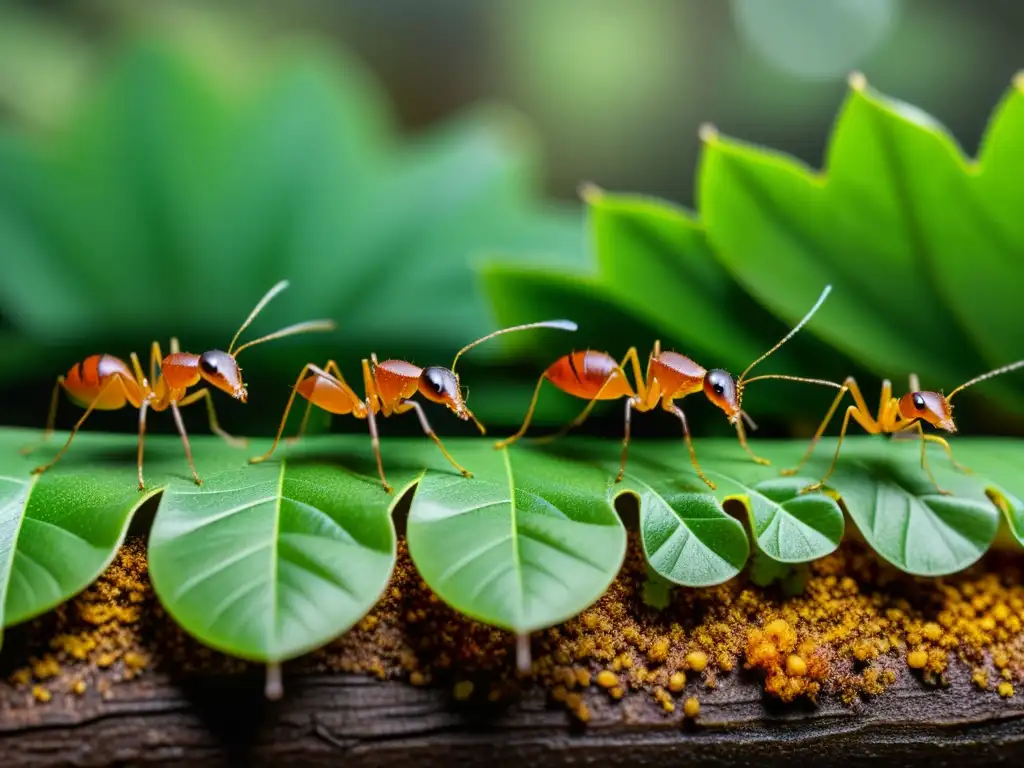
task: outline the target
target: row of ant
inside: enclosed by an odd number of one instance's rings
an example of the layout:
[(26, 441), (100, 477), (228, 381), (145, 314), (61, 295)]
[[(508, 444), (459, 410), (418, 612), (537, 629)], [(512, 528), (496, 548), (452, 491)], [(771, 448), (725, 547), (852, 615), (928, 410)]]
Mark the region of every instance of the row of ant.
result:
[[(890, 381), (883, 381), (878, 413), (874, 417), (852, 376), (842, 383), (773, 373), (749, 378), (749, 372), (792, 338), (817, 313), (832, 288), (827, 285), (813, 307), (791, 331), (736, 378), (723, 369), (707, 370), (679, 352), (663, 351), (656, 341), (644, 373), (635, 346), (618, 362), (607, 353), (593, 350), (575, 351), (556, 360), (539, 378), (521, 429), (494, 447), (503, 448), (525, 436), (544, 381), (588, 403), (578, 417), (546, 440), (553, 439), (582, 424), (599, 401), (625, 398), (625, 431), (617, 481), (621, 481), (626, 465), (632, 411), (647, 412), (659, 406), (680, 420), (683, 438), (696, 474), (713, 490), (715, 485), (700, 468), (685, 414), (677, 402), (700, 391), (727, 416), (743, 449), (757, 464), (770, 462), (756, 455), (747, 442), (744, 424), (757, 427), (741, 406), (745, 386), (760, 380), (777, 379), (834, 387), (839, 391), (798, 466), (782, 474), (795, 475), (805, 464), (848, 391), (855, 402), (846, 411), (830, 468), (820, 480), (803, 489), (803, 493), (820, 489), (834, 472), (851, 418), (870, 434), (913, 434), (921, 440), (921, 465), (938, 491), (944, 495), (928, 465), (926, 451), (929, 441), (941, 445), (956, 468), (969, 471), (955, 461), (945, 438), (923, 432), (925, 422), (947, 432), (956, 432), (950, 400), (962, 389), (1024, 365), (1024, 359), (981, 375), (944, 394), (921, 390), (916, 376), (910, 375), (910, 393), (894, 398)], [(213, 350), (197, 355), (180, 351), (177, 339), (171, 339), (171, 353), (164, 357), (157, 341), (152, 344), (148, 379), (135, 353), (131, 353), (131, 366), (109, 354), (93, 355), (73, 366), (55, 385), (44, 441), (52, 434), (60, 389), (85, 411), (52, 461), (32, 471), (41, 474), (62, 458), (85, 420), (95, 410), (116, 410), (129, 405), (139, 410), (138, 477), (140, 490), (144, 489), (143, 452), (147, 411), (171, 409), (195, 483), (201, 485), (179, 408), (205, 400), (211, 430), (233, 445), (245, 445), (219, 427), (209, 387), (188, 392), (203, 381), (245, 403), (248, 393), (236, 358), (243, 350), (264, 342), (302, 333), (334, 330), (333, 320), (300, 322), (236, 347), (239, 337), (271, 299), (288, 286), (282, 280), (261, 299), (233, 337), (227, 351)], [(509, 327), (481, 337), (458, 352), (450, 368), (436, 366), (421, 368), (404, 360), (361, 360), (365, 397), (360, 397), (345, 381), (334, 359), (321, 367), (307, 363), (298, 375), (270, 450), (249, 462), (260, 463), (275, 453), (297, 394), (308, 402), (296, 439), (303, 436), (313, 405), (329, 412), (367, 420), (381, 483), (390, 492), (381, 457), (376, 418), (415, 411), (425, 434), (435, 442), (447, 460), (465, 477), (473, 476), (452, 457), (430, 425), (415, 395), (444, 406), (485, 433), (485, 429), (468, 408), (455, 369), (459, 356), (481, 343), (504, 333), (543, 328), (576, 331), (576, 324), (562, 319)], [(633, 370), (632, 384), (626, 370)]]

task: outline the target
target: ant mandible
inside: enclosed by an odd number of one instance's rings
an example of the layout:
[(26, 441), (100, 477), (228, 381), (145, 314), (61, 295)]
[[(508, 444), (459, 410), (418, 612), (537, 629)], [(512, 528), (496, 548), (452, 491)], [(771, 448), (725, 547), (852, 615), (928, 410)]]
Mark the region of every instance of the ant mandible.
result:
[(460, 356), (481, 343), (501, 334), (539, 328), (551, 328), (575, 332), (577, 325), (569, 320), (551, 320), (510, 327), (491, 333), (462, 348), (456, 355), (450, 368), (435, 366), (422, 368), (403, 360), (378, 361), (375, 353), (361, 361), (365, 394), (362, 400), (347, 383), (334, 360), (330, 360), (321, 368), (309, 363), (302, 368), (286, 406), (274, 442), (265, 454), (250, 459), (250, 463), (259, 463), (269, 458), (278, 446), (296, 395), (300, 395), (308, 401), (298, 433), (291, 441), (297, 441), (304, 433), (313, 404), (331, 414), (348, 415), (367, 420), (381, 482), (386, 492), (392, 491), (384, 472), (375, 417), (379, 413), (386, 417), (415, 410), (424, 433), (433, 440), (447, 460), (465, 477), (472, 477), (472, 473), (460, 465), (449, 453), (430, 425), (420, 403), (411, 399), (417, 392), (429, 401), (444, 405), (460, 419), (473, 421), (482, 435), (486, 430), (466, 406), (455, 367)]
[(896, 436), (915, 430), (921, 442), (921, 465), (938, 492), (944, 496), (951, 493), (940, 487), (927, 462), (927, 443), (932, 442), (942, 446), (954, 467), (963, 472), (971, 471), (955, 460), (948, 440), (938, 435), (924, 433), (922, 421), (950, 433), (955, 433), (957, 428), (953, 418), (951, 400), (959, 392), (977, 383), (1024, 366), (1024, 359), (980, 375), (959, 386), (946, 396), (940, 392), (922, 391), (916, 373), (909, 376), (909, 392), (898, 399), (892, 395), (892, 386), (889, 380), (883, 380), (877, 416), (873, 418), (859, 387), (853, 377), (848, 377), (844, 382), (799, 464), (794, 468), (782, 470), (782, 475), (796, 475), (808, 460), (847, 391), (851, 394), (855, 403), (847, 408), (831, 465), (821, 480), (802, 489), (801, 494), (821, 489), (836, 468), (843, 440), (848, 428), (851, 417), (869, 434), (890, 434)]
[[(709, 400), (724, 411), (736, 430), (739, 443), (756, 463), (766, 465), (768, 461), (756, 455), (748, 445), (743, 425), (745, 420), (753, 430), (757, 427), (741, 406), (744, 387), (757, 380), (779, 379), (839, 387), (835, 382), (793, 376), (773, 374), (746, 379), (748, 373), (792, 338), (812, 317), (830, 293), (832, 286), (826, 286), (816, 303), (800, 322), (770, 350), (750, 364), (737, 380), (722, 368), (708, 371), (691, 359), (677, 352), (662, 350), (657, 340), (648, 360), (646, 376), (641, 376), (641, 368), (636, 348), (631, 346), (620, 364), (607, 353), (593, 350), (577, 351), (558, 359), (543, 373), (538, 381), (523, 424), (517, 433), (495, 444), (495, 448), (507, 447), (525, 435), (533, 414), (543, 382), (547, 380), (566, 393), (590, 401), (578, 417), (556, 433), (542, 440), (553, 440), (582, 424), (598, 401), (625, 398), (625, 431), (617, 482), (621, 481), (625, 470), (630, 434), (631, 412), (635, 410), (642, 412), (653, 410), (660, 403), (662, 408), (679, 419), (692, 464), (699, 477), (713, 490), (717, 487), (700, 469), (685, 414), (675, 401), (702, 391)], [(627, 362), (631, 364), (636, 388), (630, 384), (625, 368)]]
[[(58, 377), (52, 394), (47, 426), (40, 444), (45, 443), (53, 433), (60, 390), (64, 389), (71, 401), (86, 409), (73, 428), (65, 444), (51, 461), (34, 469), (33, 474), (42, 473), (54, 466), (66, 452), (81, 426), (94, 410), (118, 410), (128, 405), (139, 410), (139, 437), (137, 458), (139, 490), (144, 490), (143, 457), (147, 411), (171, 409), (195, 483), (202, 484), (195, 467), (188, 438), (179, 409), (205, 398), (211, 431), (237, 447), (246, 442), (233, 437), (219, 426), (210, 389), (204, 387), (189, 394), (185, 393), (203, 380), (245, 404), (248, 393), (236, 358), (243, 350), (264, 342), (300, 333), (333, 330), (336, 324), (329, 320), (308, 321), (292, 325), (234, 348), (239, 337), (271, 299), (288, 286), (288, 281), (279, 281), (259, 302), (235, 334), (227, 351), (211, 350), (198, 355), (179, 351), (178, 338), (171, 338), (171, 353), (163, 357), (159, 343), (154, 341), (151, 347), (149, 378), (145, 377), (136, 352), (131, 353), (131, 368), (121, 359), (109, 354), (92, 355), (77, 363), (63, 376)], [(31, 453), (38, 445), (23, 449), (22, 453)], [(155, 370), (159, 361), (160, 371)]]

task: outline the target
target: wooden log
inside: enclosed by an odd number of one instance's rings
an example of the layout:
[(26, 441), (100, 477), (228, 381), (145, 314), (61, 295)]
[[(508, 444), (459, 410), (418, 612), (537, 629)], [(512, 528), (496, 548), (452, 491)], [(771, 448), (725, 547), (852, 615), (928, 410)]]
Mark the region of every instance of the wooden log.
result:
[(593, 688), (586, 698), (592, 716), (586, 725), (578, 722), (560, 706), (549, 704), (541, 691), (527, 689), (514, 703), (456, 702), (449, 688), (420, 688), (401, 682), (381, 682), (361, 676), (284, 671), (285, 698), (269, 703), (263, 696), (263, 678), (257, 675), (196, 676), (176, 681), (160, 670), (114, 686), (105, 697), (92, 690), (81, 696), (56, 696), (48, 704), (38, 704), (28, 695), (7, 698), (0, 715), (0, 767), (37, 768), (42, 766), (175, 765), (274, 765), (417, 766), (447, 768), (458, 765), (506, 766), (619, 765), (783, 765), (798, 760), (813, 762), (814, 768), (871, 764), (980, 766), (1024, 760), (1024, 696), (1005, 699), (973, 687), (967, 669), (953, 664), (945, 688), (925, 685), (908, 671), (884, 694), (849, 705), (836, 701), (782, 705), (766, 699), (760, 682), (741, 673), (724, 676), (716, 689), (700, 693), (701, 713), (696, 723), (665, 714), (649, 697), (630, 697), (617, 703)]

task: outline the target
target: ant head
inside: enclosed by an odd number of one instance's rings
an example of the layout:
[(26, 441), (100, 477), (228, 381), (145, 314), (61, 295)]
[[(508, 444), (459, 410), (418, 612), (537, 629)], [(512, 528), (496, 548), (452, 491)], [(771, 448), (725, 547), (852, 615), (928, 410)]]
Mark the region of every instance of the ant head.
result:
[(705, 376), (703, 386), (704, 393), (710, 401), (724, 411), (728, 418), (730, 423), (735, 424), (740, 417), (741, 413), (740, 405), (742, 396), (742, 391), (737, 385), (731, 374), (722, 369), (715, 369), (708, 372)]
[(199, 358), (199, 372), (201, 377), (214, 386), (244, 403), (247, 401), (247, 392), (242, 377), (241, 370), (234, 356), (227, 352), (219, 350), (212, 350), (203, 353)]
[(951, 406), (947, 398), (940, 393), (923, 391), (906, 394), (899, 401), (899, 407), (900, 415), (906, 420), (920, 419), (932, 425), (951, 433), (957, 431), (951, 412)]
[(435, 366), (423, 369), (418, 381), (418, 390), (424, 397), (432, 402), (443, 404), (455, 413), (461, 419), (468, 420), (469, 416), (461, 394), (458, 377), (449, 369), (442, 367)]
[(472, 421), (481, 433), (485, 435), (485, 429), (466, 405), (460, 387), (458, 375), (451, 370), (443, 367), (434, 366), (423, 369), (418, 381), (418, 390), (424, 397), (432, 402), (443, 404), (452, 411), (462, 420)]

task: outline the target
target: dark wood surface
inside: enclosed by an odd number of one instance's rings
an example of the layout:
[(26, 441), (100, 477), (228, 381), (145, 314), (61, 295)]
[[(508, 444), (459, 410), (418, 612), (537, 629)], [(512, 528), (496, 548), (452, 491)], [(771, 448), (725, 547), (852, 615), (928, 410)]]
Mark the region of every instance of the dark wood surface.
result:
[(592, 719), (583, 726), (558, 705), (548, 703), (542, 691), (526, 689), (515, 703), (455, 702), (446, 688), (417, 688), (402, 682), (379, 682), (363, 676), (291, 674), (285, 669), (285, 699), (270, 703), (262, 696), (262, 676), (200, 677), (176, 683), (157, 672), (113, 687), (106, 698), (88, 690), (83, 696), (59, 695), (47, 704), (32, 703), (28, 694), (0, 712), (0, 767), (9, 768), (63, 765), (239, 765), (450, 766), (462, 765), (542, 767), (552, 765), (650, 766), (673, 765), (773, 765), (804, 761), (816, 767), (861, 764), (963, 766), (1021, 763), (1024, 758), (1024, 695), (1007, 699), (972, 688), (964, 670), (952, 671), (948, 688), (928, 687), (908, 673), (884, 694), (848, 705), (833, 700), (784, 706), (765, 700), (758, 682), (739, 673), (722, 678), (719, 688), (702, 692), (699, 725), (683, 724), (679, 716), (667, 716), (643, 693), (613, 704), (600, 690), (587, 693)]

